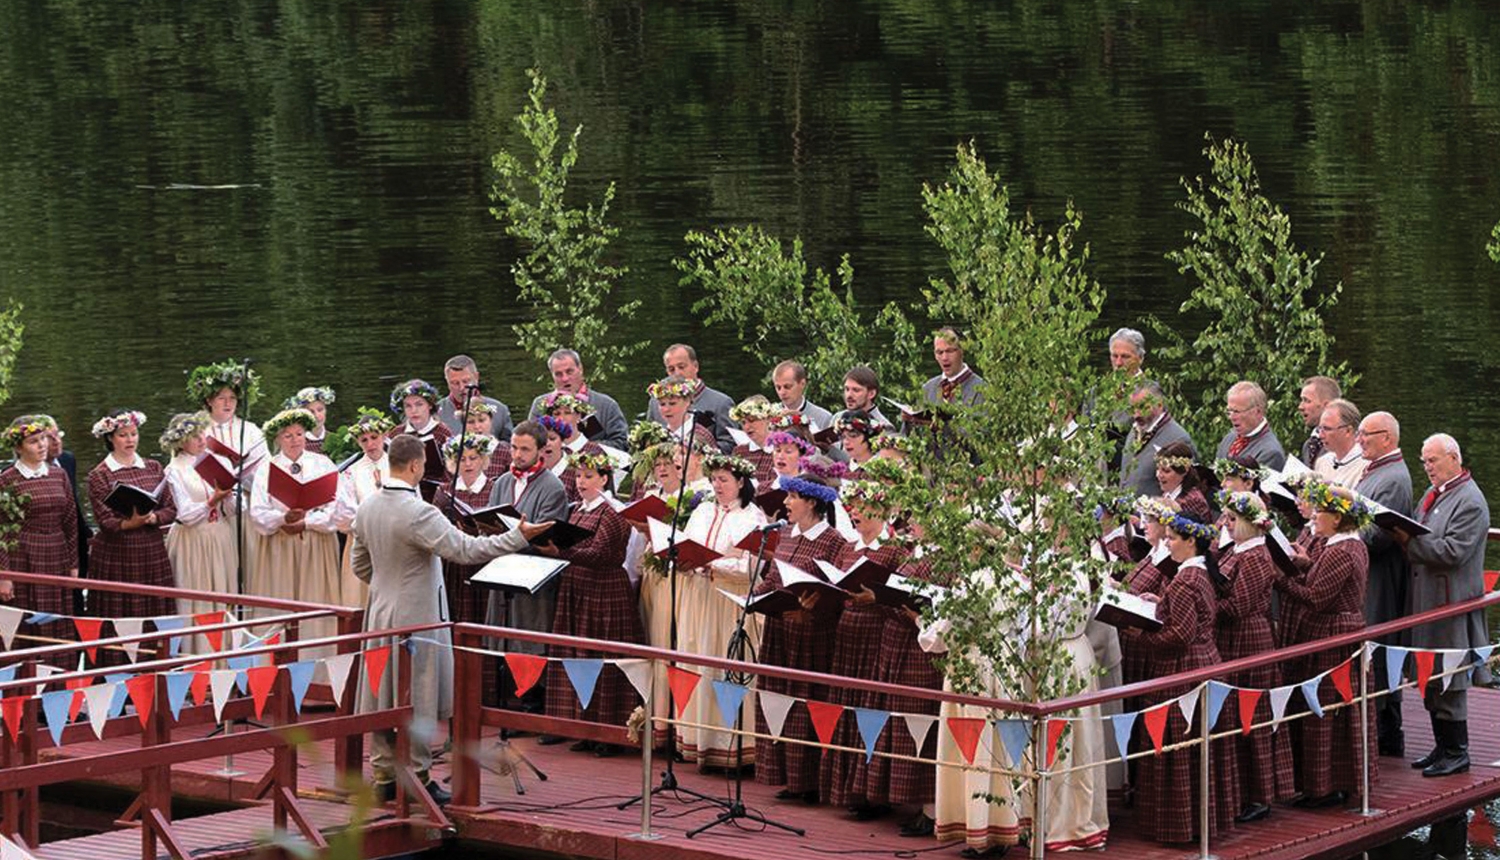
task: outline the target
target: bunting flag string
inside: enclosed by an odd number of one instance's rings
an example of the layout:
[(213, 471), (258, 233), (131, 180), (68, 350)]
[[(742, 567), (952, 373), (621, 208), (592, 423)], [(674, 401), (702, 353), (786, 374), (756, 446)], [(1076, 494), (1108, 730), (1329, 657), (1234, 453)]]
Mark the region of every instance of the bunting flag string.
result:
[[(390, 644), (374, 648), (367, 649), (362, 652), (369, 692), (374, 700), (379, 701), (379, 692), (385, 673), (386, 668), (393, 654), (393, 648)], [(536, 682), (540, 676), (540, 671), (536, 677), (532, 677), (526, 687), (528, 691)], [(518, 682), (517, 696), (526, 692), (520, 688)]]
[(844, 711), (844, 706), (836, 704), (809, 700), (805, 700), (804, 704), (808, 710), (815, 734), (819, 742), (826, 745), (831, 743), (836, 726)]
[(1138, 712), (1128, 712), (1109, 716), (1113, 731), (1112, 735), (1115, 741), (1117, 753), (1122, 757), (1128, 754), (1129, 743), (1138, 714)]
[(1030, 738), (1030, 726), (1028, 720), (1019, 718), (1003, 718), (995, 721), (996, 729), (1000, 736), (1001, 743), (1006, 752), (1012, 768), (1017, 770), (1021, 768), (1026, 746)]
[(1353, 703), (1354, 697), (1351, 678), (1352, 658), (1340, 664), (1330, 671), (1329, 676), (1336, 690), (1345, 704)]
[(796, 700), (792, 697), (777, 693), (762, 690), (758, 692), (757, 698), (759, 702), (769, 730), (773, 737), (779, 738), (783, 735), (784, 728), (792, 703)]
[[(73, 620), (80, 642), (97, 641), (100, 637), (103, 619), (99, 618), (86, 618), (74, 617)], [(97, 662), (97, 646), (93, 646), (85, 649), (90, 663)]]
[(342, 699), (348, 685), (348, 681), (356, 653), (338, 654), (325, 658), (321, 661), (324, 665), (334, 698), (337, 706), (342, 707)]
[(0, 640), (7, 651), (11, 649), (14, 638), (21, 622), (26, 615), (25, 611), (9, 606), (0, 606)]
[(719, 713), (720, 724), (726, 729), (732, 729), (739, 714), (744, 700), (749, 691), (749, 687), (721, 679), (714, 679), (712, 684)]
[(184, 671), (166, 674), (167, 699), (170, 712), (174, 721), (180, 718), (180, 712), (186, 701), (188, 694), (198, 677), (200, 673)]
[(519, 698), (531, 689), (541, 678), (546, 666), (546, 658), (536, 655), (514, 652), (505, 654), (505, 662), (511, 673), (515, 688), (515, 696)]
[(1303, 682), (1299, 685), (1303, 698), (1311, 712), (1321, 719), (1325, 715), (1319, 699), (1318, 690), (1324, 675), (1320, 674)]
[(247, 679), (254, 707), (255, 719), (262, 719), (265, 707), (279, 671), (280, 667), (272, 665), (270, 666), (256, 666), (246, 670)]
[[(948, 717), (945, 721), (945, 725), (967, 763), (973, 764), (980, 734), (987, 727), (987, 721), (981, 718), (959, 717)], [(1020, 760), (1013, 756), (1013, 760)]]
[(156, 674), (140, 674), (127, 679), (124, 684), (130, 700), (135, 707), (142, 728), (146, 727), (153, 711), (156, 685)]
[(1260, 689), (1240, 688), (1237, 695), (1241, 730), (1243, 734), (1248, 735), (1252, 730), (1254, 722), (1254, 714), (1264, 691)]
[(19, 845), (2, 835), (0, 835), (0, 860), (39, 860), (35, 855), (25, 850)]
[(1201, 686), (1177, 698), (1176, 702), (1190, 732), (1193, 728), (1199, 696)]
[(1048, 719), (1046, 723), (1047, 735), (1047, 745), (1046, 766), (1050, 770), (1054, 765), (1060, 739), (1069, 721), (1057, 719)]
[(853, 708), (858, 729), (865, 747), (867, 764), (873, 759), (874, 748), (890, 717), (890, 712), (881, 710), (862, 708)]
[(3, 713), (3, 721), (13, 741), (20, 742), (20, 728), (24, 705), (27, 700), (25, 697), (15, 696), (0, 699), (0, 713)]
[(307, 660), (288, 664), (285, 666), (288, 675), (290, 691), (292, 695), (294, 712), (301, 713), (306, 694), (311, 684), (318, 661)]
[(1273, 732), (1277, 729), (1284, 718), (1286, 709), (1295, 685), (1287, 685), (1269, 690), (1269, 694), (1273, 721)]
[(1413, 653), (1416, 669), (1416, 689), (1419, 695), (1423, 695), (1432, 676), (1435, 653), (1431, 651), (1414, 649)]
[(649, 703), (652, 699), (651, 680), (651, 664), (645, 659), (628, 659), (624, 660), (613, 661), (640, 696), (643, 702)]
[(1159, 754), (1162, 750), (1166, 724), (1170, 713), (1170, 703), (1164, 703), (1155, 707), (1145, 710), (1143, 714), (1148, 735), (1152, 743), (1154, 750)]
[[(141, 634), (144, 628), (145, 619), (139, 618), (118, 618), (113, 620), (113, 625), (118, 636), (135, 636)], [(137, 662), (141, 642), (128, 642), (121, 645), (129, 662), (133, 663)]]
[(1214, 730), (1218, 723), (1222, 710), (1229, 695), (1235, 688), (1229, 685), (1216, 681), (1209, 681), (1207, 695), (1208, 715), (1208, 722), (1210, 731)]
[(566, 675), (580, 701), (580, 707), (585, 710), (590, 706), (603, 666), (602, 659), (575, 659), (562, 659)]
[(688, 703), (702, 678), (700, 674), (675, 666), (667, 666), (667, 679), (672, 695), (677, 718), (681, 719)]
[(902, 714), (908, 732), (911, 736), (915, 747), (919, 754), (924, 747), (934, 725), (938, 717), (924, 714)]
[(61, 746), (63, 729), (72, 721), (69, 712), (73, 699), (79, 695), (76, 691), (64, 689), (45, 693), (41, 696), (42, 711), (45, 716), (48, 729), (53, 741), (54, 746)]
[(1386, 659), (1387, 681), (1386, 688), (1388, 692), (1393, 691), (1400, 685), (1403, 671), (1408, 650), (1402, 647), (1385, 645)]

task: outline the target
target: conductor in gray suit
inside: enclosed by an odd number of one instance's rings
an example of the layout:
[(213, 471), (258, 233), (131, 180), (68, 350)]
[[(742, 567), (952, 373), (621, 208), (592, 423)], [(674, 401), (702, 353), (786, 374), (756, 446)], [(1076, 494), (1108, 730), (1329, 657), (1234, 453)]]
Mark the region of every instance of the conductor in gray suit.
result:
[(1216, 451), (1215, 459), (1229, 459), (1243, 454), (1254, 458), (1259, 464), (1280, 471), (1286, 462), (1285, 450), (1266, 419), (1267, 397), (1260, 385), (1249, 381), (1240, 381), (1231, 386), (1226, 395), (1226, 409), (1232, 429), (1221, 441)]
[[(1409, 603), (1412, 615), (1482, 596), (1484, 555), (1490, 519), (1486, 498), (1462, 464), (1462, 454), (1454, 437), (1440, 433), (1427, 438), (1421, 450), (1422, 466), (1432, 484), (1416, 507), (1416, 519), (1430, 530), (1428, 535), (1410, 536), (1397, 531), (1397, 542), (1403, 544), (1412, 569)], [(1434, 678), (1423, 693), (1436, 741), (1432, 752), (1412, 764), (1430, 778), (1468, 771), (1467, 690), (1472, 682), (1468, 672), (1452, 674), (1445, 692), (1439, 679)], [(1486, 646), (1489, 640), (1482, 609), (1412, 629), (1411, 645), (1416, 648), (1474, 649)], [(1490, 677), (1487, 668), (1480, 665), (1473, 676), (1472, 683), (1487, 683)]]
[[(1357, 437), (1364, 459), (1364, 470), (1355, 488), (1358, 493), (1402, 515), (1411, 516), (1412, 482), (1400, 448), (1400, 427), (1394, 416), (1387, 412), (1373, 412), (1360, 422)], [(1361, 535), (1369, 553), (1365, 609), (1366, 623), (1374, 625), (1405, 617), (1410, 569), (1405, 555), (1392, 532), (1372, 524), (1362, 530)], [(1376, 701), (1379, 748), (1381, 755), (1405, 756), (1400, 691), (1396, 690)], [(1380, 643), (1401, 646), (1406, 644), (1406, 634), (1399, 633), (1380, 638)]]
[[(352, 568), (356, 576), (370, 585), (365, 630), (375, 630), (449, 621), (440, 558), (463, 564), (478, 564), (525, 547), (529, 539), (552, 525), (526, 523), (501, 535), (476, 539), (459, 532), (436, 508), (422, 500), (416, 489), (425, 468), (425, 445), (412, 435), (400, 435), (391, 442), (388, 455), (390, 474), (379, 491), (359, 505), (353, 527)], [(446, 802), (449, 794), (429, 778), (430, 748), (425, 738), (430, 737), (438, 721), (451, 717), (453, 698), (453, 660), (447, 628), (426, 631), (414, 654), (410, 681), (415, 733), (409, 752), (418, 778), (437, 802)], [(373, 732), (371, 762), (375, 775), (377, 794), (384, 801), (394, 796), (395, 762), (393, 730)], [(395, 706), (393, 668), (381, 685), (379, 697), (371, 695), (367, 684), (358, 684), (360, 712)]]
[(1120, 474), (1122, 487), (1140, 495), (1157, 496), (1162, 493), (1156, 474), (1155, 454), (1160, 448), (1175, 442), (1184, 442), (1192, 449), (1196, 458), (1196, 449), (1188, 433), (1170, 415), (1163, 390), (1155, 381), (1146, 380), (1137, 384), (1130, 397), (1133, 416), (1130, 429), (1126, 435), (1122, 452)]

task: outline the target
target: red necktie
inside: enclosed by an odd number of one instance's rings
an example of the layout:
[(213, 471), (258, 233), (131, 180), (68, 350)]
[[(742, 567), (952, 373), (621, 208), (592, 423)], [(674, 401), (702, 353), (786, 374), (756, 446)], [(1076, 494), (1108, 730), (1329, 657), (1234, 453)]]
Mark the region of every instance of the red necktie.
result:
[(945, 379), (940, 382), (940, 395), (943, 401), (947, 402), (951, 402), (955, 393), (959, 387), (958, 380), (949, 380)]
[(1242, 435), (1238, 435), (1231, 444), (1228, 450), (1228, 456), (1231, 458), (1235, 457), (1242, 453), (1248, 446), (1250, 442), (1249, 437)]
[(1421, 505), (1421, 511), (1424, 515), (1429, 512), (1439, 495), (1436, 488), (1430, 488), (1424, 496)]

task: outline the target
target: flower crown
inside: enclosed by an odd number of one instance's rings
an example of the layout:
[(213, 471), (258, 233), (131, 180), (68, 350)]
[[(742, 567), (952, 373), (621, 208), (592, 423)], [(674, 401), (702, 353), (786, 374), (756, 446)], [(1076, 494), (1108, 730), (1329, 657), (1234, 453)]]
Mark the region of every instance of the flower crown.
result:
[(187, 397), (196, 405), (203, 405), (223, 388), (231, 388), (238, 399), (243, 400), (248, 407), (259, 397), (259, 374), (247, 368), (244, 362), (227, 359), (220, 362), (196, 367), (190, 372), (186, 386)]
[(467, 418), (484, 417), (492, 417), (496, 414), (498, 410), (495, 404), (480, 400), (476, 400), (471, 403), (467, 413)]
[(290, 409), (304, 407), (314, 402), (319, 402), (329, 406), (335, 402), (335, 391), (329, 386), (309, 386), (301, 389), (283, 403), (283, 409)]
[(1354, 522), (1359, 527), (1365, 527), (1373, 518), (1373, 513), (1365, 499), (1354, 494), (1346, 488), (1333, 486), (1320, 480), (1309, 479), (1304, 484), (1300, 492), (1300, 497), (1315, 510), (1335, 513)]
[(762, 396), (756, 396), (747, 399), (732, 407), (729, 411), (730, 419), (738, 423), (742, 423), (747, 421), (774, 420), (780, 417), (786, 410), (778, 403), (774, 404)]
[(1260, 529), (1267, 530), (1274, 524), (1268, 509), (1256, 493), (1240, 491), (1231, 493), (1221, 490), (1217, 495), (1217, 501), (1222, 509), (1233, 513)]
[(639, 421), (630, 428), (628, 435), (628, 445), (633, 452), (643, 453), (659, 444), (670, 440), (671, 436), (669, 431), (661, 424), (651, 421)]
[(295, 425), (301, 426), (307, 433), (316, 430), (316, 420), (310, 411), (301, 408), (283, 409), (277, 413), (263, 425), (262, 430), (265, 437), (269, 440), (273, 440), (284, 430)]
[(1259, 468), (1247, 466), (1232, 459), (1218, 459), (1213, 465), (1213, 471), (1221, 480), (1228, 477), (1233, 477), (1249, 481), (1261, 480), (1262, 472)]
[(105, 438), (123, 427), (130, 426), (140, 427), (146, 423), (147, 418), (144, 413), (131, 410), (115, 416), (106, 416), (98, 420), (91, 429), (91, 434), (96, 438)]
[(463, 449), (471, 450), (483, 457), (491, 456), (496, 447), (498, 441), (494, 437), (487, 434), (465, 434), (461, 437), (454, 436), (444, 444), (442, 452), (445, 459), (455, 461), (459, 460)]
[(804, 473), (811, 474), (826, 480), (842, 480), (850, 474), (848, 467), (843, 463), (816, 456), (804, 456), (799, 459), (799, 470)]
[(1157, 456), (1154, 461), (1156, 466), (1160, 467), (1164, 466), (1175, 471), (1185, 472), (1194, 465), (1194, 459), (1190, 456), (1166, 456), (1168, 457)]
[(901, 461), (892, 458), (876, 457), (865, 462), (859, 470), (860, 480), (873, 480), (893, 484), (905, 480), (910, 474), (908, 466)]
[[(871, 440), (876, 450), (893, 450), (908, 455), (912, 453), (913, 443), (909, 437), (893, 432), (882, 432)], [(865, 468), (869, 465), (867, 461)]]
[(564, 439), (569, 438), (573, 435), (574, 429), (573, 425), (549, 414), (540, 416), (536, 419), (538, 424), (548, 431), (555, 433)]
[(355, 420), (349, 427), (350, 436), (354, 438), (367, 433), (387, 434), (394, 426), (394, 421), (384, 413), (377, 409), (366, 407), (360, 407)]
[(768, 434), (766, 444), (773, 449), (781, 445), (792, 445), (798, 448), (802, 455), (807, 456), (817, 453), (817, 447), (802, 437), (783, 431), (779, 431)]
[(1096, 506), (1094, 514), (1096, 519), (1102, 519), (1106, 515), (1112, 515), (1118, 517), (1128, 516), (1132, 511), (1139, 511), (1139, 505), (1140, 499), (1135, 496), (1125, 495), (1108, 499)]
[(744, 458), (715, 451), (704, 455), (702, 459), (703, 469), (707, 472), (719, 470), (727, 470), (739, 477), (746, 478), (753, 476), (755, 469), (754, 465)]
[(594, 414), (596, 410), (594, 406), (586, 400), (572, 394), (564, 392), (552, 392), (543, 400), (542, 411), (549, 416), (561, 411), (571, 412), (581, 417), (586, 417)]
[(1147, 496), (1142, 496), (1136, 501), (1135, 511), (1143, 520), (1153, 520), (1162, 525), (1169, 525), (1178, 512), (1159, 499)]
[(419, 396), (433, 406), (437, 405), (439, 398), (438, 390), (429, 383), (420, 379), (412, 379), (397, 386), (393, 389), (390, 398), (390, 408), (393, 413), (401, 414), (403, 410), (405, 398), (409, 396)]
[(840, 487), (839, 495), (846, 503), (855, 502), (866, 508), (885, 510), (891, 506), (890, 488), (878, 481), (861, 479), (846, 482)]
[(1165, 525), (1172, 530), (1185, 537), (1197, 540), (1212, 540), (1216, 533), (1213, 527), (1199, 522), (1178, 512)]
[(49, 416), (38, 414), (34, 415), (22, 415), (13, 420), (11, 424), (5, 428), (0, 437), (6, 447), (14, 449), (20, 447), (27, 437), (54, 429), (56, 425), (55, 421)]
[(172, 417), (159, 438), (160, 449), (166, 454), (175, 455), (180, 449), (183, 441), (208, 429), (211, 424), (211, 418), (206, 412), (200, 411), (195, 413), (180, 413)]
[(771, 429), (778, 431), (785, 430), (792, 427), (802, 427), (811, 432), (812, 428), (809, 420), (803, 413), (784, 411), (772, 421)]
[(692, 380), (664, 380), (653, 383), (647, 386), (648, 396), (659, 401), (668, 398), (677, 398), (691, 400), (697, 389), (697, 383)]
[(601, 474), (611, 474), (615, 467), (614, 463), (606, 453), (590, 453), (585, 451), (569, 454), (568, 459), (569, 466), (575, 469), (589, 469)]
[(839, 491), (827, 486), (800, 478), (782, 478), (780, 482), (780, 488), (788, 493), (793, 493), (803, 497), (815, 499), (824, 503), (831, 504), (839, 499)]
[(868, 415), (857, 417), (847, 413), (841, 413), (834, 423), (834, 428), (838, 433), (851, 432), (860, 434), (866, 437), (880, 436), (884, 427), (870, 419)]

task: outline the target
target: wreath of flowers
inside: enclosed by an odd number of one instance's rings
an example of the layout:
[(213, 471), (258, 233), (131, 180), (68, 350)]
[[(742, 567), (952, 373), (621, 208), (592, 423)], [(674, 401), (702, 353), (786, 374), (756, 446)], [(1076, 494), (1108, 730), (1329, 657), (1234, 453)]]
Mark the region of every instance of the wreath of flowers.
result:
[(8, 425), (0, 435), (0, 439), (6, 447), (17, 450), (28, 437), (54, 429), (56, 425), (54, 420), (49, 416), (37, 414), (19, 416)]
[(631, 463), (631, 471), (633, 482), (640, 483), (648, 480), (657, 463), (663, 460), (672, 461), (682, 449), (670, 440), (666, 440), (649, 446), (634, 453)]
[(1194, 466), (1193, 458), (1189, 456), (1166, 456), (1168, 457), (1157, 456), (1154, 462), (1158, 468), (1164, 466), (1174, 471), (1185, 472)]
[(283, 409), (263, 424), (262, 430), (266, 438), (273, 440), (283, 431), (292, 426), (298, 425), (308, 432), (313, 432), (316, 428), (316, 419), (310, 411), (301, 408)]
[(389, 416), (377, 409), (368, 407), (359, 407), (356, 418), (349, 427), (350, 437), (356, 439), (366, 433), (376, 433), (383, 436), (394, 428), (394, 422)]
[(841, 462), (828, 460), (820, 456), (804, 456), (799, 459), (799, 470), (804, 473), (813, 475), (826, 480), (844, 480), (850, 473), (848, 466)]
[(146, 415), (140, 411), (128, 410), (118, 415), (101, 417), (91, 428), (91, 434), (96, 438), (102, 439), (127, 426), (134, 426), (139, 427), (145, 424), (147, 419)]
[[(913, 453), (914, 444), (911, 438), (894, 432), (882, 432), (871, 440), (873, 446), (877, 452), (881, 450), (892, 450), (905, 455), (909, 455)], [(864, 468), (868, 468), (868, 462)]]
[(200, 411), (195, 413), (179, 413), (171, 418), (158, 440), (160, 448), (168, 456), (175, 456), (181, 448), (183, 441), (208, 429), (211, 424), (211, 418), (206, 412)]
[(1126, 495), (1110, 498), (1095, 507), (1095, 518), (1102, 520), (1105, 515), (1112, 515), (1118, 517), (1124, 517), (1139, 510), (1139, 504), (1142, 497)]
[(335, 391), (329, 386), (310, 386), (300, 389), (283, 403), (283, 409), (290, 409), (305, 407), (314, 402), (319, 402), (329, 406), (335, 402)]
[(466, 417), (470, 419), (480, 417), (488, 417), (492, 418), (496, 414), (498, 410), (496, 405), (490, 402), (479, 400), (474, 400), (470, 405)]
[(1304, 484), (1300, 492), (1300, 497), (1315, 510), (1335, 513), (1355, 523), (1357, 527), (1362, 528), (1370, 523), (1373, 518), (1373, 513), (1366, 501), (1346, 488), (1333, 486), (1322, 481), (1310, 478)]
[(885, 425), (875, 422), (868, 417), (854, 417), (846, 412), (841, 414), (834, 420), (834, 429), (841, 434), (845, 432), (854, 432), (869, 438), (881, 435)]
[(537, 418), (537, 423), (547, 430), (558, 435), (564, 439), (570, 438), (574, 432), (574, 426), (549, 414), (547, 415), (542, 415)]
[(196, 367), (189, 374), (186, 386), (187, 397), (196, 405), (203, 405), (223, 388), (229, 388), (233, 390), (237, 398), (249, 406), (258, 398), (260, 392), (258, 372), (247, 368), (244, 362), (230, 359)]
[(675, 398), (691, 400), (696, 392), (698, 384), (694, 381), (680, 380), (663, 380), (649, 384), (646, 389), (649, 396), (658, 401), (670, 398)]
[(731, 454), (720, 453), (716, 450), (703, 455), (702, 463), (705, 473), (720, 470), (727, 470), (741, 478), (748, 478), (753, 476), (755, 471), (754, 465), (744, 458)]
[(780, 482), (780, 488), (789, 494), (794, 493), (802, 497), (815, 499), (830, 505), (839, 499), (839, 491), (834, 488), (800, 478), (784, 478)]
[(803, 456), (809, 456), (818, 452), (815, 445), (799, 436), (783, 431), (778, 431), (768, 434), (766, 441), (766, 445), (773, 449), (782, 445), (793, 445), (800, 451)]
[(903, 481), (910, 475), (910, 470), (904, 462), (896, 459), (885, 457), (876, 457), (867, 461), (859, 468), (860, 480), (873, 480), (893, 484)]
[(1231, 492), (1220, 490), (1216, 497), (1221, 508), (1242, 518), (1261, 530), (1269, 530), (1273, 524), (1273, 520), (1267, 508), (1257, 494), (1243, 491)]
[(439, 399), (439, 393), (435, 387), (421, 379), (411, 379), (393, 388), (390, 398), (390, 408), (393, 413), (400, 414), (404, 411), (404, 399), (409, 396), (418, 396), (427, 401), (431, 406), (436, 407)]
[(803, 413), (784, 411), (772, 421), (771, 429), (775, 431), (783, 431), (793, 427), (801, 427), (812, 433), (812, 427), (810, 421)]
[(1249, 481), (1256, 481), (1262, 478), (1262, 469), (1248, 466), (1234, 460), (1225, 458), (1216, 460), (1213, 465), (1213, 470), (1220, 480), (1231, 477)]
[(738, 403), (729, 410), (729, 415), (732, 420), (738, 423), (749, 421), (769, 420), (773, 421), (785, 413), (785, 408), (778, 403), (774, 404), (763, 396), (757, 395)]
[(847, 503), (852, 502), (860, 505), (867, 509), (886, 510), (891, 506), (890, 491), (887, 486), (877, 481), (861, 479), (845, 482), (839, 490), (840, 497)]
[(542, 411), (547, 415), (554, 415), (558, 412), (570, 412), (581, 417), (585, 417), (595, 414), (596, 408), (588, 401), (566, 392), (554, 392), (547, 395), (543, 402)]
[(568, 462), (570, 467), (575, 469), (588, 469), (604, 475), (612, 474), (615, 468), (614, 463), (606, 453), (577, 452), (568, 455)]
[(1176, 513), (1169, 522), (1164, 524), (1169, 528), (1184, 537), (1198, 540), (1212, 540), (1216, 534), (1215, 528), (1199, 522), (1182, 514)]
[(445, 459), (451, 461), (458, 461), (464, 449), (476, 452), (482, 457), (489, 457), (495, 449), (497, 441), (494, 437), (487, 434), (465, 434), (461, 437), (453, 437), (444, 444), (442, 452)]
[(628, 433), (628, 445), (631, 451), (639, 454), (644, 453), (658, 445), (671, 439), (670, 431), (661, 424), (651, 421), (639, 421), (632, 426)]
[(1144, 520), (1153, 520), (1162, 525), (1170, 525), (1178, 512), (1159, 499), (1147, 496), (1141, 496), (1136, 502), (1134, 511)]

